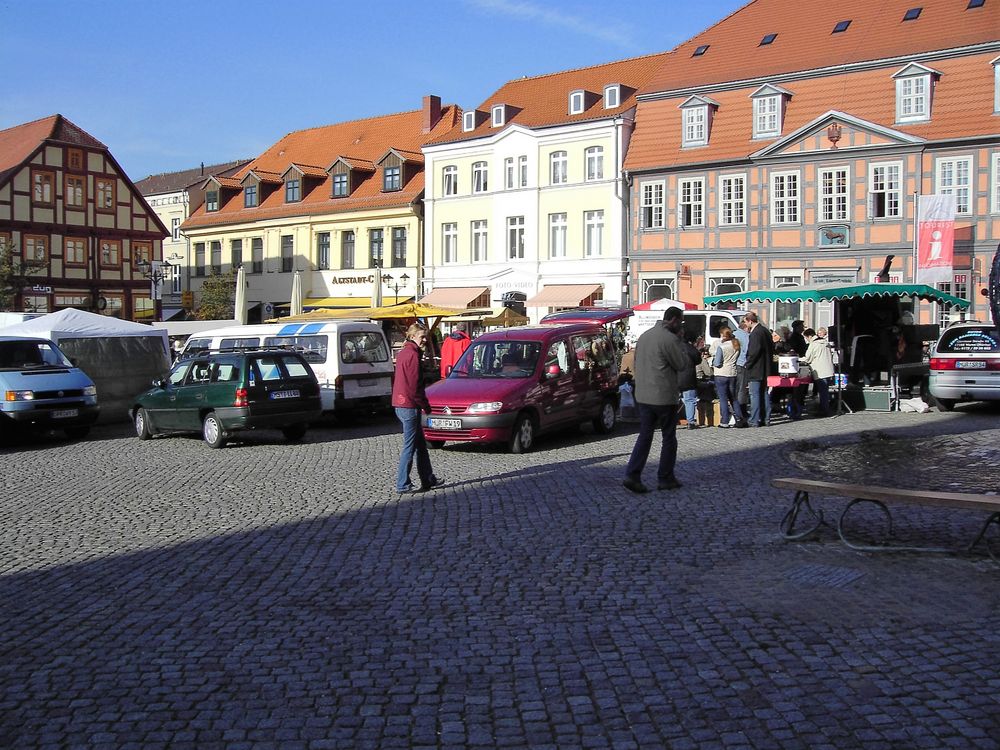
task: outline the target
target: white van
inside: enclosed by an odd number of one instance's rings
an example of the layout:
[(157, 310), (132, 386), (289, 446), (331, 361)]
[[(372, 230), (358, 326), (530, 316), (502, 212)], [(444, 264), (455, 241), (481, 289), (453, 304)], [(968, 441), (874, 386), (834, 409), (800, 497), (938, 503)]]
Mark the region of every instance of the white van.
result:
[[(684, 310), (684, 328), (686, 333), (693, 334), (692, 338), (703, 337), (706, 344), (713, 349), (720, 342), (719, 331), (725, 325), (735, 330), (746, 312), (742, 310), (701, 310)], [(637, 311), (629, 318), (627, 339), (630, 345), (634, 346), (640, 334), (663, 319), (664, 310), (650, 310), (648, 311)]]
[(338, 320), (320, 322), (234, 326), (199, 332), (189, 338), (179, 358), (189, 358), (201, 351), (277, 347), (295, 348), (310, 365), (319, 383), (322, 406), (324, 414), (389, 408), (391, 400), (393, 366), (387, 341), (380, 325), (371, 321)]

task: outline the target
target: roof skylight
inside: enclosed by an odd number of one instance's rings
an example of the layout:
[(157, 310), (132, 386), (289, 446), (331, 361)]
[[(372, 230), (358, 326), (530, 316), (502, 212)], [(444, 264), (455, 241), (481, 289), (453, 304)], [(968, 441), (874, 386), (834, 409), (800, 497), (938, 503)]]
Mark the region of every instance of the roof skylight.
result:
[(912, 9), (907, 10), (902, 20), (907, 21), (916, 20), (920, 15), (923, 7), (910, 8)]
[(705, 54), (709, 48), (710, 45), (702, 45), (697, 47), (692, 56), (693, 57), (701, 56)]
[(850, 25), (852, 21), (850, 20), (844, 20), (838, 22), (833, 29), (832, 33), (841, 33), (847, 30)]
[(967, 7), (967, 9), (979, 8), (985, 6), (985, 0), (969, 0)]
[(777, 35), (776, 33), (772, 33), (764, 36), (758, 46), (764, 46), (769, 45), (776, 39)]

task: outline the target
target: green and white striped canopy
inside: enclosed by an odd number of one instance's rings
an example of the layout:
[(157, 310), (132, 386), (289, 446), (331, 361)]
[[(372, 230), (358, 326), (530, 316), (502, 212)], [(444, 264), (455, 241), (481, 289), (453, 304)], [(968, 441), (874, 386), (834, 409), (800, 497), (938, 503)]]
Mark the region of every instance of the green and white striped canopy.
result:
[(913, 297), (963, 309), (970, 307), (970, 302), (923, 284), (865, 283), (861, 284), (830, 284), (767, 289), (710, 296), (704, 298), (705, 306), (726, 302), (738, 303), (749, 302), (797, 302), (810, 301), (815, 302), (870, 297)]

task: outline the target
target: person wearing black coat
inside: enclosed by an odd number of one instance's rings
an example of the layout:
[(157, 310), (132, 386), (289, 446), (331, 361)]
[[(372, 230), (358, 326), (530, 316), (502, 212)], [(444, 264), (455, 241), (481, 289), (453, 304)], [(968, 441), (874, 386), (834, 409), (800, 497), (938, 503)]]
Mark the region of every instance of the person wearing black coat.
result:
[(746, 377), (748, 382), (750, 395), (750, 411), (749, 422), (751, 427), (764, 426), (769, 423), (771, 409), (767, 389), (767, 379), (773, 356), (771, 332), (760, 322), (756, 313), (749, 312), (743, 317), (748, 326), (749, 339), (746, 366)]

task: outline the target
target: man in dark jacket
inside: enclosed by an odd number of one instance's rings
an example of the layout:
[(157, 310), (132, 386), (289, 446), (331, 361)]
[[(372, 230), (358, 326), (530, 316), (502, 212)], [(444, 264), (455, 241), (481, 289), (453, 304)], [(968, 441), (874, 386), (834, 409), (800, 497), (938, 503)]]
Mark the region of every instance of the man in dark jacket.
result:
[(449, 374), (450, 369), (454, 366), (465, 351), (471, 345), (471, 339), (466, 332), (466, 328), (464, 323), (458, 323), (452, 333), (444, 339), (441, 348), (441, 377), (444, 378)]
[(654, 432), (658, 427), (663, 435), (658, 472), (658, 489), (675, 489), (681, 486), (674, 474), (677, 452), (676, 423), (679, 397), (678, 373), (693, 366), (684, 349), (684, 345), (680, 335), (683, 327), (683, 311), (677, 308), (669, 308), (664, 315), (663, 323), (650, 328), (639, 337), (635, 351), (635, 399), (639, 413), (640, 425), (638, 436), (626, 468), (626, 477), (622, 485), (631, 492), (644, 493), (650, 490), (642, 483), (641, 475), (649, 455)]
[[(421, 425), (421, 412), (429, 414), (431, 410), (425, 391), (421, 367), (421, 355), (427, 343), (427, 328), (415, 323), (407, 329), (405, 342), (397, 357), (392, 392), (392, 404), (403, 427), (403, 446), (398, 466), (396, 488), (399, 493), (423, 492), (441, 484), (433, 472), (426, 442)], [(421, 485), (416, 489), (410, 479), (410, 473), (415, 456)]]
[(767, 379), (773, 356), (771, 332), (760, 321), (756, 313), (748, 312), (744, 317), (744, 321), (747, 325), (749, 339), (745, 369), (750, 395), (750, 413), (749, 422), (751, 427), (764, 426), (769, 423), (771, 410), (769, 395), (767, 391)]

